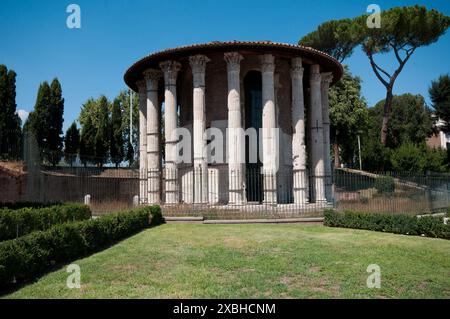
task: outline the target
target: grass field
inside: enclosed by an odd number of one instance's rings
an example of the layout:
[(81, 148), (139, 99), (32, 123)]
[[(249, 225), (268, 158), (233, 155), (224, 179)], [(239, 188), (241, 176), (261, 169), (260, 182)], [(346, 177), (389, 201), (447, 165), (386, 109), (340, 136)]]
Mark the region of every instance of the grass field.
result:
[[(65, 268), (50, 273), (31, 284), (5, 297), (10, 298), (334, 298), (450, 298), (450, 241), (355, 230), (329, 228), (322, 226), (294, 225), (222, 225), (168, 224), (142, 232), (104, 251), (76, 262), (81, 268), (81, 289), (67, 289), (66, 284), (67, 274)], [(381, 268), (381, 289), (368, 289), (366, 285), (368, 275), (366, 271), (368, 264), (378, 264)]]

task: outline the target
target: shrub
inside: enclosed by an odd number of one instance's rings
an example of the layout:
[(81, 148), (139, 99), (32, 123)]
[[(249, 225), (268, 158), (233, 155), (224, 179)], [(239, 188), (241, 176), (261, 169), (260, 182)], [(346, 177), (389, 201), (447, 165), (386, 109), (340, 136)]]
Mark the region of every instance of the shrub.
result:
[(447, 171), (447, 156), (445, 151), (430, 149), (424, 144), (417, 145), (410, 143), (405, 143), (398, 148), (392, 151), (391, 161), (393, 170), (404, 172), (415, 172), (413, 173), (422, 172), (443, 172)]
[(38, 231), (22, 237), (0, 243), (0, 286), (9, 284), (15, 279), (19, 282), (33, 278), (43, 272), (55, 263), (67, 262), (87, 255), (94, 252), (107, 245), (124, 238), (152, 225), (156, 225), (163, 222), (160, 207), (152, 206), (104, 216), (100, 218), (79, 222), (68, 223), (55, 226), (45, 231)]
[(439, 149), (430, 149), (425, 146), (421, 164), (423, 172), (447, 172), (447, 152), (443, 150)]
[(11, 203), (0, 203), (0, 209), (6, 208), (10, 209), (15, 210), (23, 208), (41, 208), (53, 206), (57, 205), (61, 205), (61, 203), (55, 202), (44, 202), (46, 203), (38, 202), (15, 202)]
[(422, 165), (421, 167), (422, 159), (422, 153), (421, 148), (411, 143), (404, 143), (398, 148), (392, 151), (391, 161), (392, 167), (395, 171), (406, 172), (417, 172), (422, 171)]
[(347, 211), (343, 212), (337, 212), (333, 210), (326, 210), (324, 213), (324, 226), (361, 229), (409, 235), (423, 235), (430, 237), (450, 239), (450, 225), (444, 225), (442, 217), (428, 216), (419, 217), (411, 215), (399, 214), (368, 213)]
[(382, 176), (384, 177), (379, 177), (375, 179), (374, 187), (380, 195), (381, 194), (386, 195), (390, 195), (394, 193), (395, 189), (395, 183), (393, 178), (388, 176)]
[(163, 224), (165, 222), (164, 220), (160, 206), (156, 205), (152, 206), (149, 206), (148, 208), (150, 212), (150, 216), (151, 218), (150, 222), (150, 226), (155, 226)]
[(368, 137), (363, 137), (361, 154), (364, 165), (363, 169), (370, 171), (388, 171), (392, 169), (391, 164), (391, 149), (388, 148), (381, 144), (379, 137), (366, 136)]
[(38, 230), (43, 231), (55, 225), (71, 221), (79, 221), (89, 219), (91, 218), (91, 212), (88, 206), (77, 204), (67, 204), (35, 209), (36, 208), (24, 208), (16, 210), (4, 209), (0, 210), (0, 241), (16, 238)]

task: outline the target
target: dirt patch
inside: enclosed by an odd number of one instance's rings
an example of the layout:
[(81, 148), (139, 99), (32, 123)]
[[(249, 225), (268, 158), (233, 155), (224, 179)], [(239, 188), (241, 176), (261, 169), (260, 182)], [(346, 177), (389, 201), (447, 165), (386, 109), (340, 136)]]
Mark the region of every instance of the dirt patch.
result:
[(331, 295), (335, 297), (339, 296), (340, 288), (340, 286), (336, 284), (334, 285), (330, 285), (327, 279), (323, 278), (322, 278), (317, 282), (313, 282), (313, 286), (311, 287), (311, 291), (316, 292), (327, 293), (331, 293)]
[(320, 272), (321, 271), (321, 267), (317, 266), (312, 266), (309, 268), (309, 272), (316, 273)]
[(240, 269), (240, 272), (244, 273), (255, 272), (255, 269), (253, 268), (242, 268), (244, 269)]
[(239, 238), (231, 237), (229, 237), (224, 239), (224, 244), (229, 247), (236, 248), (242, 248), (246, 246), (247, 241), (243, 239)]
[(279, 283), (284, 284), (288, 290), (287, 295), (293, 295), (290, 293), (297, 290), (315, 293), (321, 293), (330, 295), (332, 297), (340, 297), (340, 286), (337, 284), (333, 284), (326, 278), (315, 278), (308, 276), (304, 276), (301, 275), (297, 276), (284, 276), (279, 278)]
[(425, 280), (427, 281), (423, 281), (418, 285), (417, 289), (419, 290), (423, 290), (423, 291), (427, 290), (427, 289), (429, 285), (429, 281)]
[(280, 279), (280, 283), (281, 283), (288, 286), (293, 282), (293, 278), (291, 277), (281, 277)]

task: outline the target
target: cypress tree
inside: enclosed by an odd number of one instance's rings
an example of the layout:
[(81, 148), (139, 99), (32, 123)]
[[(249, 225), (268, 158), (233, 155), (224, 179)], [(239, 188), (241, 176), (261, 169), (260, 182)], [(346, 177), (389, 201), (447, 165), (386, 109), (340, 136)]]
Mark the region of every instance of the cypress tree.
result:
[(47, 81), (40, 84), (34, 109), (34, 111), (30, 113), (29, 117), (30, 121), (30, 130), (34, 136), (38, 145), (41, 155), (41, 159), (45, 159), (48, 147), (48, 140), (49, 128), (51, 124), (49, 122), (50, 119), (48, 115), (49, 113), (48, 109), (51, 102), (51, 90), (49, 85)]
[(7, 100), (8, 100), (7, 95), (8, 82), (7, 73), (7, 69), (5, 65), (0, 65), (0, 157), (5, 156), (6, 135), (6, 128)]
[(68, 129), (65, 136), (64, 141), (64, 156), (66, 163), (70, 164), (70, 166), (73, 166), (73, 162), (75, 161), (79, 151), (80, 147), (80, 134), (75, 122), (73, 122), (71, 126)]
[(62, 97), (62, 89), (60, 83), (56, 77), (51, 83), (50, 92), (50, 103), (48, 107), (48, 115), (50, 125), (48, 128), (48, 133), (47, 137), (48, 147), (47, 151), (48, 155), (47, 159), (54, 167), (60, 160), (62, 155), (63, 139), (62, 134), (64, 106), (64, 100)]
[(19, 117), (16, 113), (16, 73), (12, 70), (8, 70), (6, 66), (0, 64), (0, 157), (10, 159), (16, 159), (20, 157), (21, 151), (21, 122)]
[(125, 158), (128, 162), (129, 164), (129, 168), (130, 166), (131, 168), (134, 163), (134, 153), (133, 144), (132, 144), (129, 139), (127, 142), (127, 147), (126, 158)]
[(92, 122), (91, 118), (89, 116), (85, 122), (82, 128), (80, 140), (80, 148), (79, 146), (80, 159), (85, 167), (89, 162), (93, 162), (93, 158), (95, 154), (95, 139), (96, 129)]
[(110, 134), (109, 107), (109, 102), (105, 96), (101, 96), (97, 103), (99, 103), (98, 126), (97, 131), (95, 137), (95, 152), (96, 162), (101, 168), (106, 163), (108, 159), (109, 141)]
[(111, 129), (110, 152), (111, 160), (117, 168), (122, 161), (123, 161), (124, 157), (124, 138), (122, 122), (122, 110), (120, 101), (117, 99), (115, 99), (112, 105), (111, 118)]
[(55, 77), (50, 86), (46, 80), (39, 86), (37, 99), (34, 110), (30, 115), (30, 123), (31, 129), (36, 138), (43, 159), (54, 166), (60, 161), (62, 154), (63, 140), (62, 133), (64, 104), (64, 100), (62, 97), (62, 90), (59, 82)]

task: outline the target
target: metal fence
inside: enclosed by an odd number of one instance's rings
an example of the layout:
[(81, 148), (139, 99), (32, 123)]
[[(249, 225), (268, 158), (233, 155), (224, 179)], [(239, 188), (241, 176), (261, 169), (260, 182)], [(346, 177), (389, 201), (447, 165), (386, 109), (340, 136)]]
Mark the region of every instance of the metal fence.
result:
[(104, 168), (61, 168), (45, 167), (40, 170), (29, 173), (26, 179), (26, 186), (24, 192), (24, 200), (35, 202), (84, 202), (86, 195), (89, 195), (91, 208), (95, 214), (101, 214), (123, 210), (133, 207), (133, 197), (139, 194), (139, 174), (138, 170), (126, 169)]
[[(166, 216), (200, 216), (211, 219), (289, 218), (321, 216), (324, 209), (333, 207), (339, 210), (353, 210), (357, 211), (420, 214), (444, 210), (450, 205), (450, 174), (389, 173), (385, 172), (372, 173), (346, 169), (334, 169), (332, 192), (328, 202), (315, 202), (314, 193), (309, 185), (314, 185), (312, 177), (306, 177), (308, 187), (302, 198), (295, 200), (294, 187), (295, 183), (292, 170), (282, 169), (273, 175), (267, 175), (259, 169), (245, 169), (242, 177), (229, 175), (228, 167), (208, 167), (205, 178), (205, 170), (194, 170), (190, 167), (181, 167), (175, 171), (164, 170), (148, 174), (135, 169), (96, 168), (44, 167), (29, 167), (21, 173), (13, 176), (4, 169), (0, 169), (0, 202), (22, 201), (55, 202), (83, 202), (86, 195), (90, 195), (92, 211), (96, 214), (103, 214), (133, 207), (134, 200), (138, 195), (141, 204), (148, 204), (147, 199), (150, 195), (158, 199)], [(245, 183), (240, 195), (242, 200), (230, 204), (229, 178)], [(173, 197), (169, 200), (168, 193), (172, 193)]]
[(334, 184), (334, 194), (335, 208), (339, 210), (353, 210), (365, 212), (377, 212), (418, 214), (442, 211), (447, 209), (450, 205), (450, 174), (444, 173), (391, 172), (369, 172), (346, 169), (336, 169), (333, 176)]
[[(244, 168), (241, 172), (230, 172), (225, 164), (224, 166), (210, 166), (206, 171), (189, 167), (182, 167), (175, 172), (171, 170), (162, 170), (160, 184), (160, 199), (163, 204), (163, 211), (166, 216), (200, 216), (210, 219), (245, 219), (313, 217), (321, 215), (324, 209), (333, 207), (333, 202), (312, 202), (312, 193), (306, 189), (303, 197), (295, 201), (293, 193), (294, 180), (292, 170), (280, 170), (276, 173), (266, 173), (259, 167)], [(176, 179), (176, 193), (177, 197), (174, 204), (171, 198), (167, 196), (167, 187), (171, 188), (170, 181)], [(309, 181), (305, 171), (305, 185), (308, 190)], [(159, 188), (149, 183), (145, 186), (152, 189)]]

